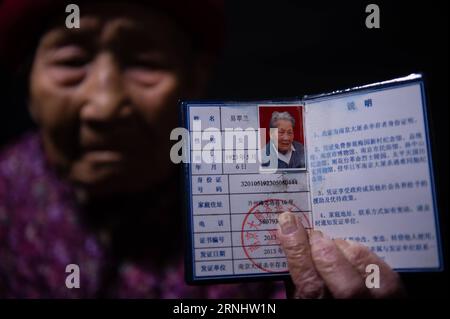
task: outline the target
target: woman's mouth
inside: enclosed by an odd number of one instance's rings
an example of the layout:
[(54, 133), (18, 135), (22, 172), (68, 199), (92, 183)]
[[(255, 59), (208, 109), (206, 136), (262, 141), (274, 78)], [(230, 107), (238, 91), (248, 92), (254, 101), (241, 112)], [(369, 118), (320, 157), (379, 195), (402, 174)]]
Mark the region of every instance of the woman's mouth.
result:
[(121, 162), (123, 159), (123, 155), (121, 152), (109, 150), (91, 150), (84, 153), (83, 157), (94, 162)]
[(87, 149), (82, 152), (81, 158), (94, 164), (110, 164), (119, 163), (123, 162), (124, 158), (123, 153), (117, 150), (107, 149)]

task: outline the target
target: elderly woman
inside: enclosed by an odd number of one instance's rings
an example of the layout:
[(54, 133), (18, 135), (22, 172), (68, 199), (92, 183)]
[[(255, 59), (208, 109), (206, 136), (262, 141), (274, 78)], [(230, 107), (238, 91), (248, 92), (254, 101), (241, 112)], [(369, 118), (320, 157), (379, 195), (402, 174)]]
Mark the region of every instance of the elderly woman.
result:
[(305, 163), (305, 153), (303, 144), (294, 140), (295, 121), (294, 117), (287, 112), (278, 112), (276, 111), (271, 114), (270, 126), (271, 130), (270, 135), (270, 140), (266, 147), (266, 154), (270, 154), (270, 160), (262, 165), (264, 167), (276, 167), (279, 169), (285, 169), (306, 168)]
[[(32, 62), (27, 74), (29, 86), (28, 104), (30, 113), (39, 130), (27, 134), (0, 152), (0, 297), (49, 298), (142, 297), (146, 298), (189, 297), (217, 298), (222, 297), (282, 297), (285, 292), (275, 285), (259, 283), (193, 287), (185, 284), (183, 272), (181, 214), (178, 197), (177, 169), (169, 160), (169, 133), (177, 124), (176, 104), (179, 98), (199, 98), (204, 92), (212, 59), (215, 54), (221, 26), (221, 6), (217, 7), (212, 1), (151, 1), (150, 5), (132, 1), (79, 1), (81, 15), (80, 28), (67, 29), (65, 7), (57, 0), (4, 1), (0, 9), (1, 51), (10, 63), (27, 59), (22, 53), (29, 53)], [(287, 216), (281, 224), (282, 239), (287, 238), (285, 247), (289, 255), (297, 297), (324, 296), (326, 285), (312, 263), (311, 255), (300, 255), (288, 245), (297, 241), (295, 247), (309, 253), (310, 247), (301, 228)], [(79, 269), (79, 285), (70, 280), (66, 270)], [(360, 274), (346, 272), (358, 283), (363, 282)], [(339, 252), (343, 265), (351, 266)], [(14, 42), (12, 35), (21, 39), (20, 43)], [(330, 254), (338, 254), (336, 245)], [(35, 43), (35, 49), (26, 46)], [(395, 274), (386, 268), (389, 275)]]
[[(219, 8), (208, 1), (201, 1), (201, 5), (186, 5), (155, 0), (152, 6), (122, 1), (108, 2), (79, 2), (81, 14), (80, 28), (65, 28), (66, 8), (55, 1), (7, 1), (2, 8), (2, 19), (16, 19), (15, 24), (26, 23), (25, 18), (32, 17), (47, 22), (40, 35), (29, 72), (29, 110), (40, 131), (28, 134), (2, 152), (0, 159), (0, 296), (7, 297), (206, 297), (273, 296), (274, 291), (268, 284), (192, 287), (184, 284), (182, 252), (180, 248), (182, 215), (178, 206), (177, 172), (169, 157), (169, 133), (177, 124), (176, 104), (179, 98), (194, 98), (203, 95), (211, 58), (214, 54), (221, 25)], [(66, 267), (69, 263), (78, 265), (80, 273), (80, 288), (67, 289), (66, 284)], [(30, 25), (30, 33), (36, 28)]]

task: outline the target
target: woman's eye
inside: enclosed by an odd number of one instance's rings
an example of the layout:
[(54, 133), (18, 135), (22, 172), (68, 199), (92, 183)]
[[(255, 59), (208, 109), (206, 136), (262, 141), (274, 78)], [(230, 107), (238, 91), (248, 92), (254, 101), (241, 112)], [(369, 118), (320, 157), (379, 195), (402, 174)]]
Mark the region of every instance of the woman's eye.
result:
[(52, 77), (58, 83), (65, 86), (75, 86), (82, 82), (88, 72), (86, 67), (91, 61), (91, 56), (87, 50), (78, 45), (66, 45), (56, 48), (50, 52), (49, 59), (49, 65)]
[(82, 48), (76, 45), (69, 45), (56, 49), (53, 56), (53, 60), (56, 65), (66, 67), (73, 68), (77, 68), (82, 67), (89, 63), (89, 55), (87, 51)]
[(89, 63), (89, 59), (88, 59), (85, 57), (74, 57), (72, 58), (68, 58), (64, 60), (59, 61), (58, 63), (59, 65), (68, 67), (75, 68), (82, 67)]
[(124, 63), (126, 67), (133, 68), (150, 71), (167, 69), (167, 62), (165, 58), (162, 54), (153, 52), (136, 52), (136, 54), (130, 55), (124, 58)]
[(133, 67), (149, 70), (157, 70), (162, 68), (161, 64), (157, 61), (152, 60), (136, 59), (132, 61), (131, 60), (130, 66)]

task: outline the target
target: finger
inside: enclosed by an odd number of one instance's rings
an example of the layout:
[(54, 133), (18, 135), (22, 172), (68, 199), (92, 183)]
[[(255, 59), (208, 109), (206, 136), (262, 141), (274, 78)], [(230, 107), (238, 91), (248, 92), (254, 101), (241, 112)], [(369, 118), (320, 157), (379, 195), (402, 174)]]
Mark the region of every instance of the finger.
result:
[(292, 212), (285, 212), (279, 215), (278, 234), (279, 240), (287, 258), (289, 271), (293, 282), (295, 286), (294, 298), (324, 298), (325, 286), (323, 281), (315, 269), (311, 257), (307, 233), (300, 221)]
[(347, 259), (331, 239), (324, 237), (320, 231), (313, 231), (310, 237), (311, 249), (311, 255), (316, 268), (318, 272), (325, 282), (333, 297), (338, 298), (362, 298), (371, 297), (365, 285), (364, 281), (360, 274)]
[[(340, 239), (336, 239), (335, 242), (338, 247), (347, 259), (358, 271), (364, 280), (367, 287), (372, 287), (369, 291), (374, 298), (379, 298), (400, 297), (404, 296), (404, 289), (399, 274), (392, 270), (390, 266), (380, 258), (367, 247), (361, 244), (351, 241), (347, 241)], [(374, 274), (379, 270), (379, 281), (378, 283), (376, 277), (368, 277), (369, 274)], [(369, 265), (374, 265), (378, 266), (378, 270), (376, 269), (368, 268)]]

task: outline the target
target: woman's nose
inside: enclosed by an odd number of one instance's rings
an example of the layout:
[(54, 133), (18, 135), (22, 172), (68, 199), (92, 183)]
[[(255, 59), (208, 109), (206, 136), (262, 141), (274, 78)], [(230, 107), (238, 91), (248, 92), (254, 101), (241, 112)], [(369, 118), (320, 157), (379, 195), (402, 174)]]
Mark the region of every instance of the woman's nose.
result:
[(119, 63), (114, 58), (112, 54), (104, 53), (98, 56), (94, 61), (85, 84), (83, 93), (85, 102), (81, 111), (81, 119), (86, 121), (107, 122), (127, 117), (131, 113), (130, 105), (127, 96)]

